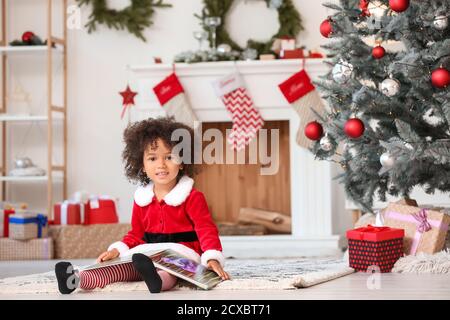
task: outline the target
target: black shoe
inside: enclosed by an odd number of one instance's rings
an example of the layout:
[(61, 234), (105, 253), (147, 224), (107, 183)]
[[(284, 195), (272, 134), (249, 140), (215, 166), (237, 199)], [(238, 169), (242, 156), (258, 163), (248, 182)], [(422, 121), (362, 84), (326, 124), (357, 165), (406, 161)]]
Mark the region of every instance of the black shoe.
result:
[(73, 292), (77, 288), (79, 284), (79, 277), (76, 275), (72, 265), (70, 262), (58, 262), (55, 266), (55, 272), (58, 283), (59, 291), (63, 294), (69, 294)]
[(142, 277), (151, 293), (157, 293), (161, 292), (162, 285), (162, 281), (151, 259), (145, 255), (140, 253), (135, 253), (137, 254), (133, 254), (132, 259), (133, 265), (138, 272)]

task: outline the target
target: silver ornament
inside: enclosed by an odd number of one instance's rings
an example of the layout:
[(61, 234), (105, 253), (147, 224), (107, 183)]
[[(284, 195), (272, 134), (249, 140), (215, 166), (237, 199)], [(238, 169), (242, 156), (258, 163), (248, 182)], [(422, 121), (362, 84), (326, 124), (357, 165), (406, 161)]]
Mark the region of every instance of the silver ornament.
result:
[(227, 54), (225, 53), (230, 53), (232, 49), (230, 45), (225, 43), (224, 44), (220, 44), (217, 48), (217, 51), (220, 53)]
[(328, 136), (325, 135), (325, 136), (321, 138), (319, 143), (321, 147), (321, 149), (327, 152), (332, 150), (333, 148), (333, 144)]
[(276, 9), (278, 10), (281, 6), (283, 4), (283, 0), (270, 0), (269, 7), (272, 9)]
[(341, 61), (335, 65), (332, 70), (332, 76), (335, 81), (340, 84), (343, 84), (347, 82), (351, 77), (354, 68), (353, 65), (345, 61)]
[(256, 49), (250, 48), (246, 48), (242, 53), (242, 58), (245, 60), (256, 60), (258, 56), (258, 53)]
[(441, 124), (445, 120), (441, 117), (437, 116), (435, 110), (432, 108), (430, 108), (423, 114), (422, 119), (428, 124), (435, 127)]
[(433, 21), (433, 25), (435, 29), (441, 31), (445, 30), (448, 26), (448, 17), (441, 15), (440, 16), (436, 16)]
[(33, 166), (33, 164), (30, 158), (26, 157), (21, 157), (23, 158), (17, 158), (14, 160), (15, 168), (19, 168), (23, 169), (24, 168), (28, 168)]
[(391, 78), (387, 78), (381, 82), (379, 86), (379, 90), (385, 95), (389, 97), (392, 97), (398, 94), (400, 90), (400, 83), (397, 79)]
[(395, 162), (395, 158), (391, 156), (387, 151), (380, 156), (380, 161), (381, 165), (385, 168), (391, 168), (394, 166)]

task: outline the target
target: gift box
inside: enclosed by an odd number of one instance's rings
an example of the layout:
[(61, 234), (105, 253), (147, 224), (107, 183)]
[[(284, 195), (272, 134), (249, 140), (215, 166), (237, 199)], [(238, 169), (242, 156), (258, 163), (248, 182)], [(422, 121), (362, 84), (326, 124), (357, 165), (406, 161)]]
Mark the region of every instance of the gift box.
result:
[(87, 225), (96, 224), (105, 224), (118, 223), (118, 218), (115, 201), (111, 198), (107, 196), (102, 196), (98, 197), (91, 197), (87, 205), (86, 222)]
[(78, 201), (67, 200), (61, 203), (56, 203), (54, 206), (54, 219), (51, 224), (58, 225), (67, 225), (84, 224), (86, 219), (85, 218), (88, 211), (88, 207), (87, 203), (78, 202)]
[(396, 228), (401, 228), (405, 229), (404, 246), (404, 252), (410, 255), (414, 255), (420, 252), (431, 254), (441, 251), (444, 247), (447, 233), (450, 222), (450, 215), (431, 209), (416, 207), (418, 206), (405, 205), (397, 203), (390, 203), (384, 211), (382, 215), (385, 226)]
[(370, 225), (363, 227), (347, 231), (347, 235), (349, 251), (349, 265), (356, 270), (362, 271), (366, 271), (369, 266), (378, 266), (381, 272), (390, 272), (397, 260), (403, 256), (403, 244), (404, 230), (387, 227), (377, 227)]
[(298, 49), (290, 50), (281, 50), (279, 54), (280, 59), (300, 59), (305, 57), (303, 49), (299, 48)]
[(15, 213), (9, 217), (9, 238), (19, 240), (27, 240), (31, 239), (47, 237), (48, 231), (48, 221), (46, 216), (42, 214), (30, 213)]
[(54, 253), (53, 240), (50, 238), (44, 238), (27, 240), (25, 241), (6, 238), (2, 238), (0, 241), (0, 260), (38, 260), (53, 259)]
[(9, 236), (9, 217), (15, 213), (15, 210), (13, 209), (0, 209), (0, 238)]
[(60, 259), (94, 258), (97, 258), (102, 252), (106, 251), (110, 244), (117, 241), (121, 241), (123, 237), (131, 228), (130, 224), (123, 224), (116, 223), (112, 224), (77, 225), (66, 225), (50, 226), (49, 231), (49, 236), (54, 240), (55, 258)]

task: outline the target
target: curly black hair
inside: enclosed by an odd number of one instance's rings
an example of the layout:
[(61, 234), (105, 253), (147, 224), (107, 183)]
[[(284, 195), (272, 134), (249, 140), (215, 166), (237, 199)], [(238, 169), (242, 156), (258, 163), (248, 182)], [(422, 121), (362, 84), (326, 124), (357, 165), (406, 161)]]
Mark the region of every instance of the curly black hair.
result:
[[(123, 137), (125, 144), (125, 148), (122, 154), (122, 158), (125, 165), (125, 174), (129, 181), (141, 184), (145, 186), (151, 182), (150, 178), (146, 174), (143, 169), (143, 156), (145, 151), (149, 144), (154, 145), (159, 138), (163, 141), (167, 148), (171, 149), (176, 145), (182, 141), (182, 137), (172, 140), (172, 133), (178, 129), (186, 129), (190, 136), (190, 144), (191, 150), (189, 163), (183, 163), (183, 169), (178, 172), (177, 181), (184, 175), (193, 177), (195, 172), (194, 163), (194, 132), (192, 128), (182, 123), (175, 121), (173, 117), (161, 117), (159, 118), (151, 118), (137, 122), (128, 125), (124, 132)], [(183, 154), (181, 151), (180, 155), (183, 160)]]

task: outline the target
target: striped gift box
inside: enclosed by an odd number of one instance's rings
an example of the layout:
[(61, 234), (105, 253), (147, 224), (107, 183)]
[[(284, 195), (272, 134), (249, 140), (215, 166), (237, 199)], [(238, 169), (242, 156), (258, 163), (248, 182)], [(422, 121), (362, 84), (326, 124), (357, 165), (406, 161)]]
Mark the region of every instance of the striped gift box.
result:
[(48, 233), (48, 223), (47, 218), (44, 214), (28, 213), (20, 213), (9, 216), (9, 238), (19, 240), (27, 240), (31, 239), (47, 237)]
[(0, 260), (38, 260), (53, 259), (54, 255), (54, 251), (53, 238), (45, 238), (35, 239), (23, 241), (24, 240), (17, 240), (6, 238), (0, 238)]

